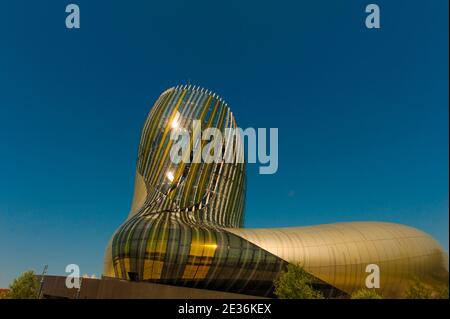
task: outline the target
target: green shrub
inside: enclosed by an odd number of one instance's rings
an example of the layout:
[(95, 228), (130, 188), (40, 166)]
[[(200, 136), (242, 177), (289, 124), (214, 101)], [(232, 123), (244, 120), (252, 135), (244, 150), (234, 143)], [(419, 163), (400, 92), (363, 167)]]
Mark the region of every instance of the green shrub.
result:
[(36, 294), (39, 287), (39, 283), (33, 271), (27, 271), (22, 274), (18, 277), (10, 284), (8, 292), (4, 293), (0, 296), (0, 299), (32, 299), (36, 298)]
[(375, 289), (369, 289), (363, 288), (353, 292), (351, 295), (351, 299), (383, 299), (382, 295), (378, 294)]
[(279, 276), (275, 279), (274, 284), (275, 288), (274, 293), (278, 298), (283, 299), (322, 299), (324, 298), (321, 292), (314, 289), (312, 285), (313, 281), (313, 277), (308, 273), (299, 265), (289, 264), (287, 271), (281, 272)]
[(412, 283), (410, 285), (406, 290), (405, 293), (405, 297), (408, 299), (432, 299), (433, 294), (433, 290), (427, 286), (418, 278), (414, 278)]
[(443, 286), (435, 292), (435, 298), (438, 299), (449, 299), (449, 287), (447, 286)]

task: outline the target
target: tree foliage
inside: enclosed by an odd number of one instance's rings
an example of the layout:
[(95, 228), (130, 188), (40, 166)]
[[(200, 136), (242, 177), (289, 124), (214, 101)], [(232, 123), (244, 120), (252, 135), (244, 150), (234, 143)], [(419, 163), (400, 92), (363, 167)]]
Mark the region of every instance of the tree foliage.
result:
[(283, 299), (322, 299), (324, 298), (321, 292), (314, 289), (312, 284), (313, 282), (313, 277), (308, 273), (299, 265), (289, 264), (287, 271), (281, 272), (279, 276), (275, 279), (274, 284), (275, 288), (274, 293), (278, 298)]
[(32, 271), (26, 271), (14, 280), (9, 286), (9, 292), (3, 293), (0, 297), (2, 299), (32, 299), (36, 298), (36, 295), (39, 285), (38, 279), (35, 277), (35, 273)]
[(439, 299), (449, 299), (449, 287), (447, 286), (443, 286), (445, 287), (441, 287), (437, 292), (437, 294), (436, 298)]
[(363, 288), (353, 292), (351, 295), (351, 299), (383, 299), (382, 295), (377, 293), (375, 289), (367, 289)]
[(432, 299), (433, 295), (433, 290), (429, 287), (424, 284), (419, 278), (414, 278), (412, 282), (405, 292), (405, 297), (408, 299)]

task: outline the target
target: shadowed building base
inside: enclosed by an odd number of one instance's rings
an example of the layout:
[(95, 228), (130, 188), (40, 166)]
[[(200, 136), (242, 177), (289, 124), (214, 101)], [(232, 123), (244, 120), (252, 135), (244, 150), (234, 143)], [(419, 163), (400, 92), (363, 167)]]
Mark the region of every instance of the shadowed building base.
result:
[(122, 280), (107, 278), (99, 279), (83, 278), (81, 282), (81, 290), (74, 288), (69, 290), (66, 286), (66, 277), (62, 276), (45, 276), (44, 279), (41, 296), (45, 299), (262, 299), (261, 297), (202, 289), (182, 287), (142, 282), (133, 282)]

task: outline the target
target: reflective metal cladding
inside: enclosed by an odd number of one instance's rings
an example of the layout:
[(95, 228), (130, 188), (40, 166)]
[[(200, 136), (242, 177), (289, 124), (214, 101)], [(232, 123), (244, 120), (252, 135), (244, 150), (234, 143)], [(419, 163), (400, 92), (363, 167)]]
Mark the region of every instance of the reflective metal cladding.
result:
[[(428, 235), (414, 228), (391, 223), (363, 222), (344, 223), (306, 227), (267, 229), (243, 229), (246, 179), (245, 164), (237, 161), (214, 163), (195, 162), (174, 164), (170, 157), (170, 151), (173, 141), (170, 137), (171, 130), (178, 127), (189, 128), (194, 120), (200, 120), (203, 128), (216, 127), (225, 135), (225, 128), (238, 128), (233, 114), (223, 99), (211, 92), (198, 87), (180, 86), (166, 91), (159, 97), (145, 121), (139, 144), (134, 197), (128, 218), (113, 234), (105, 253), (104, 276), (234, 292), (265, 296), (271, 296), (273, 292), (273, 281), (289, 262), (300, 263), (315, 279), (315, 285), (330, 296), (350, 294), (354, 290), (365, 287), (366, 265), (375, 263), (380, 266), (381, 292), (385, 297), (400, 297), (405, 288), (413, 278), (418, 277), (431, 284), (448, 282), (448, 257), (436, 241)], [(207, 142), (196, 138), (190, 140), (192, 150)], [(234, 143), (242, 144), (242, 137), (238, 135), (234, 137)]]

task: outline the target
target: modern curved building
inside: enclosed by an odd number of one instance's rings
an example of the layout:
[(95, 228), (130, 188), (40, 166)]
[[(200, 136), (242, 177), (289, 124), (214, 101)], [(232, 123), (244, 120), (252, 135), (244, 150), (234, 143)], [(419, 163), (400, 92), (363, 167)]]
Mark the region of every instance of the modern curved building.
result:
[[(437, 242), (430, 236), (416, 229), (398, 224), (375, 222), (358, 222), (302, 227), (267, 229), (243, 229), (246, 181), (245, 164), (237, 160), (242, 154), (242, 137), (238, 134), (230, 137), (223, 147), (223, 153), (233, 149), (232, 161), (205, 163), (199, 160), (197, 149), (208, 143), (195, 134), (192, 123), (200, 119), (202, 128), (219, 128), (223, 135), (230, 134), (225, 128), (237, 128), (233, 114), (225, 102), (214, 93), (197, 87), (179, 86), (165, 91), (159, 98), (150, 112), (144, 125), (139, 146), (134, 197), (128, 218), (112, 236), (105, 253), (104, 276), (136, 281), (144, 281), (264, 296), (273, 295), (273, 280), (290, 263), (300, 263), (314, 278), (315, 286), (329, 296), (345, 296), (365, 286), (367, 264), (377, 264), (380, 269), (380, 292), (386, 297), (400, 297), (413, 278), (418, 277), (432, 285), (448, 284), (448, 257)], [(176, 164), (171, 160), (172, 130), (186, 129), (193, 137), (189, 142), (188, 157)]]

